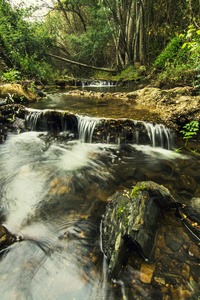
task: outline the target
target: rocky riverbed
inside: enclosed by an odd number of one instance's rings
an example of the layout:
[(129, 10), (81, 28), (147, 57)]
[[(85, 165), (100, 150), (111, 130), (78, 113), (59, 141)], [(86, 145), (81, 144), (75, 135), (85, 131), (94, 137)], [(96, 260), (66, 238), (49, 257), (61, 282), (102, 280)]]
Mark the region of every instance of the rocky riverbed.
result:
[(83, 97), (97, 98), (108, 99), (120, 99), (125, 102), (134, 107), (137, 105), (141, 105), (145, 107), (146, 110), (147, 106), (152, 112), (158, 113), (161, 119), (165, 125), (176, 130), (186, 123), (191, 120), (199, 120), (200, 116), (200, 96), (197, 90), (189, 86), (182, 87), (178, 87), (164, 90), (159, 88), (149, 86), (132, 92), (126, 93), (105, 93), (82, 90), (73, 90), (68, 92), (68, 94)]

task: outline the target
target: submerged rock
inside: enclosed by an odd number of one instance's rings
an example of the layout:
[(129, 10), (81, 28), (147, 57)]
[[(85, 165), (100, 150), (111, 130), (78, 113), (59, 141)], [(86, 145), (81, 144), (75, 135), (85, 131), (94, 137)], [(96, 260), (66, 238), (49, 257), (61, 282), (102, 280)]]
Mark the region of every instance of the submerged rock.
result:
[(189, 218), (195, 222), (198, 222), (196, 223), (200, 224), (200, 198), (193, 197), (189, 202), (187, 206), (185, 208), (185, 212)]
[(178, 215), (181, 219), (184, 227), (189, 236), (199, 245), (200, 241), (200, 198), (193, 197), (186, 206), (183, 205), (182, 207), (178, 209)]
[(110, 197), (102, 223), (102, 249), (109, 261), (109, 269), (113, 278), (116, 277), (126, 260), (129, 249), (138, 251), (147, 261), (151, 258), (156, 238), (156, 234), (159, 228), (159, 223), (162, 210), (179, 206), (168, 190), (168, 189), (151, 181), (139, 182), (134, 189), (132, 189), (127, 192), (119, 192)]

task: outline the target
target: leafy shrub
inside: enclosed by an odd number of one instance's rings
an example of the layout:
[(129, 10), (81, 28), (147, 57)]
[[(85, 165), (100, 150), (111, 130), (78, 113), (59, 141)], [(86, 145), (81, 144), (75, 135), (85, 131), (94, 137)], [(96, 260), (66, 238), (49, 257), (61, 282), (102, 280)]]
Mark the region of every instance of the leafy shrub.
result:
[(179, 55), (179, 60), (183, 60), (187, 55), (187, 50), (184, 51), (181, 47), (183, 44), (183, 40), (179, 37), (175, 37), (168, 43), (166, 47), (163, 51), (157, 58), (154, 64), (155, 64), (155, 67), (162, 69), (165, 67), (167, 67), (167, 64), (174, 62), (174, 61)]
[(180, 132), (181, 133), (183, 134), (183, 139), (185, 139), (185, 146), (187, 146), (187, 144), (188, 140), (194, 137), (194, 135), (197, 135), (197, 131), (199, 131), (199, 122), (197, 121), (192, 121), (188, 123), (187, 123)]
[(0, 26), (0, 47), (7, 65), (14, 70), (3, 74), (2, 79), (9, 82), (14, 81), (21, 80), (21, 77), (25, 77), (36, 78), (40, 80), (47, 80), (51, 79), (54, 72), (52, 67), (50, 67), (51, 61), (48, 55), (46, 55), (49, 49), (53, 47), (56, 38), (50, 34), (43, 23), (32, 22), (26, 22), (25, 19), (27, 12), (22, 9), (12, 7), (7, 1), (3, 1), (0, 5), (0, 17), (1, 21)]
[(2, 77), (1, 75), (1, 79), (2, 81), (11, 82), (20, 81), (21, 79), (21, 72), (20, 72), (16, 70), (11, 70), (8, 72), (3, 73)]
[(161, 54), (157, 58), (154, 64), (158, 69), (163, 69), (159, 76), (159, 80), (166, 80), (169, 82), (174, 83), (179, 81), (192, 84), (196, 87), (200, 87), (200, 29), (195, 29), (193, 25), (189, 25), (188, 29), (184, 34), (180, 34), (179, 37), (176, 37), (171, 40)]

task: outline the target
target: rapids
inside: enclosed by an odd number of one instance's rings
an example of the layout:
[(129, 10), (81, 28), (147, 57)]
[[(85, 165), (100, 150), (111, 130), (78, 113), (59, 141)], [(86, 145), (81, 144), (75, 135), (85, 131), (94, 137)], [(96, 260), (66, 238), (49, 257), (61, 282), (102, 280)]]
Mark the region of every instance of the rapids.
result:
[[(195, 263), (187, 256), (187, 263), (191, 269), (191, 275), (185, 279), (177, 275), (178, 281), (169, 283), (166, 276), (165, 290), (162, 285), (145, 284), (140, 280), (141, 271), (131, 262), (115, 281), (111, 281), (107, 272), (107, 262), (101, 250), (101, 218), (105, 210), (108, 197), (118, 190), (122, 191), (132, 187), (140, 180), (154, 180), (158, 183), (168, 187), (179, 201), (185, 203), (192, 197), (194, 192), (198, 193), (198, 183), (200, 179), (199, 162), (194, 157), (190, 157), (176, 153), (171, 150), (162, 148), (162, 135), (167, 136), (170, 140), (170, 133), (159, 126), (145, 128), (149, 131), (149, 145), (129, 144), (91, 143), (93, 131), (98, 122), (98, 118), (93, 118), (77, 116), (79, 121), (78, 130), (78, 138), (68, 129), (58, 132), (36, 131), (37, 125), (37, 117), (28, 118), (32, 125), (32, 131), (19, 134), (10, 134), (6, 142), (0, 146), (0, 179), (1, 201), (1, 221), (9, 231), (19, 236), (19, 241), (1, 252), (0, 263), (0, 294), (2, 300), (50, 300), (116, 299), (154, 299), (159, 296), (161, 300), (168, 295), (170, 300), (173, 288), (184, 292), (187, 286), (190, 296), (198, 292), (197, 281), (193, 271)], [(195, 188), (180, 184), (182, 176), (193, 176)], [(169, 255), (167, 265), (177, 259), (177, 253)], [(159, 135), (160, 147), (153, 147)], [(90, 140), (86, 143), (85, 136), (86, 130)], [(167, 255), (161, 246), (160, 255)], [(195, 277), (195, 281), (192, 286), (190, 276)], [(181, 248), (186, 241), (181, 240)], [(172, 226), (166, 222), (167, 226)], [(177, 218), (173, 215), (172, 219)]]

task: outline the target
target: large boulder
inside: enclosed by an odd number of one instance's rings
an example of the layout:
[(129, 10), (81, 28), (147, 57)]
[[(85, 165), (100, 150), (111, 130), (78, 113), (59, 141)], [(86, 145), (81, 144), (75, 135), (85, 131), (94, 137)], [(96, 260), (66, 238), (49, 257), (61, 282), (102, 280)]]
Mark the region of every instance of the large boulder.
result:
[(132, 189), (127, 192), (119, 192), (113, 195), (109, 200), (102, 222), (102, 248), (104, 253), (108, 259), (110, 272), (112, 277), (115, 278), (126, 260), (129, 249), (135, 250), (138, 252), (147, 260), (151, 259), (158, 229), (162, 210), (179, 206), (178, 204), (168, 190), (168, 189), (151, 181), (146, 181), (144, 182), (140, 182)]
[(2, 84), (4, 85), (0, 85), (0, 97), (4, 98), (6, 97), (10, 97), (10, 95), (12, 96), (15, 101), (20, 102), (30, 101), (34, 101), (36, 100), (36, 96), (26, 85), (22, 86), (21, 84)]

